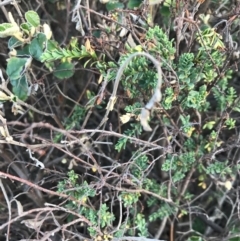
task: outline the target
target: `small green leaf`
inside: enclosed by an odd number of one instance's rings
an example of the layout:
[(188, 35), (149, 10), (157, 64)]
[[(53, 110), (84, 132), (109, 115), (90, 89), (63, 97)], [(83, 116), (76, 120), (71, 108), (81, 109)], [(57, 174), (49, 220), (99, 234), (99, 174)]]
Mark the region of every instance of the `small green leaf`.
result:
[(29, 47), (29, 51), (32, 57), (39, 61), (41, 61), (41, 59), (40, 58), (43, 53), (46, 46), (46, 38), (45, 34), (41, 33), (39, 33), (32, 41)]
[(8, 42), (8, 48), (11, 50), (18, 47), (23, 45), (23, 43), (14, 37), (11, 37)]
[(24, 58), (12, 57), (8, 60), (6, 72), (8, 76), (10, 79), (11, 80), (19, 79), (21, 77), (22, 73), (22, 72), (25, 68), (25, 64), (28, 62), (26, 61), (30, 58)]
[(214, 126), (216, 122), (214, 121), (210, 121), (206, 123), (203, 127), (203, 129), (207, 129), (212, 130), (212, 129)]
[(106, 7), (108, 11), (110, 11), (114, 10), (118, 8), (123, 9), (124, 8), (124, 4), (119, 2), (110, 2), (106, 4)]
[(72, 76), (73, 76), (74, 72), (74, 65), (72, 63), (64, 62), (66, 63), (62, 63), (55, 69), (54, 76), (58, 78), (58, 79), (62, 79), (69, 78)]
[(6, 38), (4, 37), (12, 36), (19, 33), (20, 30), (17, 24), (7, 23), (4, 23), (0, 24), (0, 38)]
[[(193, 236), (189, 237), (187, 241), (204, 241), (202, 237), (198, 236)], [(199, 225), (200, 225), (200, 224), (199, 223)]]
[(101, 34), (101, 31), (99, 30), (94, 30), (92, 33), (94, 37), (99, 38), (100, 38)]
[(47, 51), (45, 51), (41, 56), (41, 62), (44, 62), (52, 60), (52, 56), (51, 53), (50, 53)]
[(48, 40), (47, 43), (47, 50), (51, 51), (57, 48), (58, 48), (58, 42), (57, 42), (53, 40)]
[(31, 11), (27, 11), (25, 14), (25, 18), (29, 24), (30, 24), (34, 27), (38, 27), (40, 24), (40, 19), (38, 14), (34, 11), (30, 10)]
[(32, 31), (31, 30), (32, 25), (28, 23), (22, 23), (20, 26), (21, 29), (27, 34), (28, 34)]
[(140, 5), (143, 1), (144, 0), (129, 0), (128, 5), (127, 3), (127, 7), (131, 9), (139, 7)]
[(161, 14), (164, 16), (169, 17), (171, 13), (170, 8), (167, 6), (162, 6), (160, 10)]
[(28, 83), (25, 75), (21, 77), (22, 78), (16, 80), (12, 80), (11, 83), (13, 85), (13, 89), (12, 90), (15, 95), (20, 99), (24, 101), (25, 100), (27, 99), (28, 93)]
[(61, 51), (60, 50), (58, 51), (57, 49), (52, 52), (52, 56), (55, 60), (60, 59), (64, 57)]
[(13, 24), (9, 23), (4, 23), (0, 24), (0, 32), (4, 31), (9, 28), (13, 27)]

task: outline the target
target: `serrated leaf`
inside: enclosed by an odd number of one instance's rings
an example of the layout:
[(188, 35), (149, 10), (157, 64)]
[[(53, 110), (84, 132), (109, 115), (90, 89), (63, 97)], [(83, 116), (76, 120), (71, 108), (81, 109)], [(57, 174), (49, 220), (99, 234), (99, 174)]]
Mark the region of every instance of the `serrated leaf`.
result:
[(28, 95), (28, 83), (25, 75), (23, 76), (19, 79), (15, 80), (12, 80), (11, 83), (13, 85), (13, 89), (12, 90), (14, 94), (15, 95), (20, 99), (24, 101), (25, 100), (27, 99)]
[(80, 57), (80, 55), (81, 53), (75, 50), (72, 50), (71, 52), (74, 57)]
[[(68, 50), (63, 48), (62, 51), (62, 52), (64, 56), (65, 57), (69, 57), (69, 53)], [(70, 53), (71, 55), (71, 52)]]
[(72, 76), (73, 76), (74, 72), (74, 65), (72, 63), (64, 62), (66, 63), (62, 63), (58, 66), (57, 67), (54, 72), (54, 76), (58, 78), (58, 79), (62, 79), (69, 78)]
[(47, 50), (49, 51), (53, 51), (53, 50), (58, 48), (58, 42), (57, 42), (53, 40), (48, 40), (47, 43)]
[(38, 27), (40, 24), (40, 18), (38, 14), (34, 11), (30, 10), (31, 11), (27, 11), (25, 14), (25, 18), (29, 24), (30, 24), (34, 27)]
[(31, 56), (37, 60), (40, 61), (40, 58), (43, 53), (46, 46), (46, 38), (45, 34), (41, 33), (39, 33), (32, 41), (29, 47), (29, 51)]
[(64, 57), (61, 51), (58, 51), (56, 50), (51, 53), (52, 55), (52, 56), (55, 60), (60, 59), (63, 57)]
[(41, 62), (43, 62), (52, 60), (52, 56), (50, 52), (47, 51), (45, 52), (41, 55)]
[(23, 58), (13, 57), (11, 58), (10, 58), (7, 64), (7, 67), (6, 72), (8, 76), (10, 79), (11, 80), (19, 79), (21, 77), (22, 73), (23, 69), (24, 71), (25, 65), (26, 63), (29, 58)]

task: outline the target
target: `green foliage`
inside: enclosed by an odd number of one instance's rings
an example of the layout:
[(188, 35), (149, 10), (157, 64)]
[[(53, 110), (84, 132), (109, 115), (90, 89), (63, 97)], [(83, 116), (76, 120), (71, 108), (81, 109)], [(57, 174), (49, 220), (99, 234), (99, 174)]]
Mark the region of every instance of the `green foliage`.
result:
[(238, 236), (236, 237), (230, 238), (229, 241), (240, 241), (239, 232), (240, 231), (239, 227), (234, 225), (235, 226), (231, 227), (231, 232), (230, 230), (231, 235), (235, 235), (234, 234)]
[[(89, 197), (94, 197), (96, 194), (96, 190), (89, 186), (89, 184), (85, 181), (80, 185), (77, 183), (78, 175), (73, 172), (75, 171), (71, 170), (72, 171), (68, 172), (68, 179), (63, 181), (59, 182), (58, 187), (58, 191), (61, 192), (65, 191), (65, 192), (73, 197), (77, 200), (87, 201), (85, 200)], [(67, 188), (70, 188), (70, 191), (67, 190)]]
[[(95, 189), (91, 188), (85, 180), (80, 186), (77, 182), (78, 176), (78, 175), (73, 172), (75, 171), (71, 170), (72, 171), (68, 172), (68, 179), (63, 181), (59, 182), (58, 187), (58, 191), (61, 192), (66, 191), (64, 192), (68, 193), (77, 200), (87, 201), (86, 200), (86, 198), (90, 197), (94, 197), (96, 194), (96, 193)], [(73, 188), (74, 190), (67, 191), (67, 188)]]
[(192, 236), (188, 238), (187, 241), (205, 241), (202, 237), (198, 236)]
[[(74, 73), (74, 64), (70, 62), (74, 58), (81, 59), (86, 57), (90, 59), (85, 62), (85, 67), (90, 60), (97, 60), (97, 56), (95, 52), (91, 47), (89, 42), (87, 39), (85, 46), (78, 47), (77, 39), (73, 38), (67, 48), (60, 48), (57, 42), (50, 39), (51, 33), (49, 26), (44, 25), (40, 27), (40, 19), (37, 13), (33, 11), (27, 11), (25, 15), (26, 22), (19, 26), (12, 19), (12, 23), (4, 23), (0, 25), (0, 36), (2, 30), (2, 37), (8, 36), (12, 36), (8, 42), (8, 48), (15, 54), (8, 59), (7, 70), (7, 74), (13, 87), (13, 94), (17, 96), (19, 99), (26, 100), (30, 93), (29, 89), (31, 85), (31, 82), (28, 77), (28, 69), (31, 68), (31, 61), (34, 60), (44, 62), (46, 67), (51, 71), (53, 71), (54, 76), (60, 79), (70, 78)], [(56, 64), (52, 62), (60, 59), (61, 63)]]
[(122, 9), (124, 6), (124, 4), (120, 2), (115, 0), (110, 0), (112, 1), (109, 1), (106, 5), (107, 10), (110, 11), (114, 10), (118, 8)]
[(27, 99), (28, 91), (28, 84), (27, 75), (24, 75), (17, 80), (11, 80), (11, 83), (13, 87), (13, 92), (17, 97), (18, 95), (18, 98), (22, 100), (26, 100)]
[(204, 148), (209, 152), (215, 149), (215, 147), (219, 147), (222, 143), (221, 141), (218, 141), (218, 135), (216, 131), (214, 130), (212, 130), (208, 136), (205, 142), (205, 144)]
[(142, 2), (142, 0), (129, 0), (127, 6), (128, 8), (133, 9), (139, 7)]
[(141, 153), (142, 152), (138, 151), (132, 154), (134, 160), (131, 166), (131, 172), (137, 179), (141, 179), (142, 177), (142, 176), (148, 167), (149, 163), (148, 158), (146, 155), (141, 154)]
[(162, 66), (167, 68), (167, 66), (165, 64), (166, 62), (170, 64), (171, 66), (171, 60), (175, 59), (174, 58), (174, 55), (176, 51), (174, 47), (173, 46), (173, 39), (171, 42), (165, 32), (160, 28), (161, 27), (156, 26), (153, 28), (149, 28), (148, 32), (146, 34), (146, 39), (150, 42), (149, 45), (149, 50), (152, 55), (153, 53), (153, 56), (158, 55), (160, 55), (163, 60)]
[[(167, 198), (169, 191), (173, 199), (179, 195), (175, 184), (183, 182), (191, 169), (199, 167), (198, 162), (203, 155), (212, 151), (222, 144), (215, 130), (216, 120), (203, 123), (203, 128), (212, 131), (204, 136), (197, 131), (196, 126), (200, 126), (199, 119), (196, 120), (196, 113), (200, 114), (212, 108), (212, 104), (208, 99), (210, 93), (208, 88), (210, 83), (216, 81), (217, 75), (216, 67), (222, 67), (226, 58), (222, 49), (223, 43), (218, 34), (211, 30), (202, 32), (203, 38), (203, 42), (199, 34), (196, 40), (201, 45), (196, 53), (192, 52), (180, 54), (178, 61), (174, 61), (175, 49), (172, 42), (160, 27), (149, 28), (146, 34), (146, 50), (161, 61), (163, 71), (173, 71), (177, 74), (175, 84), (166, 83), (166, 88), (162, 88), (163, 94), (163, 98), (161, 104), (165, 110), (172, 110), (176, 108), (176, 104), (180, 103), (183, 113), (179, 114), (178, 123), (180, 131), (187, 137), (183, 144), (183, 148), (180, 153), (168, 154), (162, 165), (161, 171), (168, 173), (171, 177), (171, 181), (174, 185), (169, 189), (168, 185), (164, 184), (159, 185), (154, 179), (146, 178), (146, 170), (148, 170), (149, 162), (147, 155), (141, 154), (141, 150), (131, 152), (132, 159), (130, 167), (131, 180), (139, 186), (139, 180), (143, 180), (141, 187), (163, 197)], [(121, 83), (129, 99), (135, 100), (133, 104), (127, 104), (125, 108), (126, 112), (134, 116), (138, 115), (142, 106), (141, 98), (148, 99), (156, 85), (156, 72), (148, 60), (144, 57), (139, 57), (132, 60), (124, 70), (124, 75)], [(211, 90), (217, 100), (217, 106), (224, 110), (228, 107), (233, 106), (236, 100), (236, 93), (234, 88), (229, 88), (228, 81), (231, 77), (231, 72), (226, 72)], [(150, 222), (155, 222), (156, 220), (175, 215), (178, 209), (173, 206), (158, 200), (156, 197), (147, 197), (146, 201), (149, 207), (161, 206), (153, 213), (147, 217)], [(104, 77), (111, 81), (115, 80), (118, 67), (114, 63), (110, 62), (98, 61), (96, 66)], [(215, 166), (208, 166), (207, 169), (201, 169), (206, 179), (208, 175), (219, 175), (221, 178), (230, 174), (230, 169), (226, 167), (227, 163), (222, 163)], [(121, 194), (124, 206), (128, 207), (139, 202), (139, 196), (135, 194), (126, 192)], [(124, 135), (130, 137), (141, 135), (141, 126), (136, 123), (131, 123), (129, 128), (124, 131)], [(126, 46), (126, 52), (120, 56), (119, 65), (123, 64), (130, 54), (139, 51), (143, 51), (141, 47), (130, 48)], [(115, 145), (115, 149), (119, 152), (127, 147), (128, 138), (122, 136)], [(225, 126), (230, 129), (235, 128), (235, 120), (232, 118), (227, 118), (225, 122)], [(163, 123), (167, 126), (171, 126), (172, 120), (166, 116), (161, 116)], [(139, 235), (147, 235), (147, 230), (144, 229), (144, 224), (145, 218), (138, 213), (138, 217), (143, 219), (143, 231), (140, 231)], [(193, 198), (192, 192), (186, 192), (182, 198), (189, 201)], [(201, 240), (201, 237), (192, 236), (192, 240)], [(203, 183), (206, 180), (201, 180), (201, 186), (204, 187)], [(169, 136), (169, 140), (172, 140), (173, 136)], [(183, 215), (187, 212), (182, 211)]]
[[(126, 91), (129, 91), (129, 94), (130, 98), (135, 98), (141, 94), (141, 89), (146, 91), (145, 93), (150, 95), (150, 92), (154, 87), (155, 89), (157, 77), (156, 76), (156, 72), (154, 68), (149, 70), (149, 60), (148, 60), (144, 57), (138, 57), (133, 61), (131, 62), (125, 70), (124, 72), (124, 76), (125, 82), (124, 80), (123, 85)], [(120, 62), (121, 63), (122, 63), (127, 59), (130, 54), (130, 53), (126, 55), (121, 57)]]
[(140, 109), (141, 111), (142, 105), (138, 102), (135, 103), (131, 105), (126, 106), (124, 110), (129, 113), (136, 115), (139, 115), (140, 113)]
[[(131, 137), (135, 136), (136, 135), (140, 135), (142, 131), (142, 128), (140, 124), (139, 123), (137, 124), (131, 124), (132, 129), (129, 129), (124, 132), (124, 135)], [(118, 141), (115, 145), (115, 151), (116, 149), (119, 153), (122, 149), (125, 149), (128, 139), (129, 138), (123, 137), (121, 139), (120, 137)]]
[(223, 43), (221, 35), (216, 32), (214, 28), (210, 28), (210, 27), (202, 31), (200, 35), (198, 32), (197, 36), (197, 40), (200, 44), (203, 47), (209, 49), (224, 49), (225, 47), (224, 43)]
[(140, 195), (140, 193), (134, 193), (122, 192), (120, 196), (121, 200), (122, 200), (125, 207), (129, 207), (138, 202)]
[(15, 37), (11, 37), (8, 42), (8, 47), (11, 51), (12, 50), (18, 47), (22, 46), (22, 42), (16, 38)]
[(229, 174), (232, 174), (232, 170), (228, 165), (228, 161), (224, 161), (226, 162), (216, 162), (209, 164), (206, 170), (206, 173), (209, 174), (213, 175), (217, 175), (221, 178), (222, 177), (224, 177)]
[(172, 180), (173, 182), (177, 182), (181, 180), (185, 177), (185, 175), (193, 166), (196, 161), (195, 153), (193, 152), (188, 152), (175, 156), (171, 156), (169, 155), (162, 166), (162, 170), (164, 171), (168, 171), (172, 172)]
[(108, 211), (108, 206), (107, 208), (106, 204), (102, 204), (100, 209), (97, 214), (101, 221), (100, 224), (101, 228), (103, 228), (107, 226), (110, 226), (111, 222), (114, 221), (115, 218), (113, 214)]
[[(147, 100), (152, 94), (152, 90), (156, 87), (157, 77), (155, 69), (150, 67), (150, 61), (144, 57), (138, 57), (133, 59), (125, 69), (122, 84), (125, 90), (128, 94), (129, 98), (134, 99), (138, 98), (132, 106), (128, 105), (125, 110), (129, 113), (137, 115), (132, 111), (137, 107), (142, 105), (139, 99), (140, 96), (144, 96)], [(162, 59), (160, 60), (165, 68), (170, 69), (165, 63), (169, 63), (169, 59), (173, 59), (174, 54), (175, 50), (173, 46), (172, 41), (169, 41), (167, 36), (160, 27), (149, 28), (146, 34), (146, 38), (149, 43), (149, 52), (156, 58), (161, 54)], [(132, 126), (132, 130), (128, 130), (124, 132), (125, 135), (130, 136), (135, 136), (135, 134), (141, 134), (142, 127), (135, 124), (130, 126)], [(128, 53), (120, 56), (119, 63), (121, 66), (131, 53), (139, 51), (139, 47), (133, 48), (135, 49), (128, 48)], [(118, 151), (125, 148), (127, 142), (127, 138), (120, 138), (118, 142), (115, 146), (115, 149)], [(108, 79), (115, 79), (116, 73), (116, 67), (114, 66), (108, 73)], [(168, 98), (173, 99), (173, 92), (170, 92)], [(170, 100), (168, 100), (168, 105), (171, 105)], [(155, 39), (154, 43), (152, 43), (152, 39)], [(100, 69), (103, 71), (103, 68)], [(102, 67), (102, 65), (99, 66)]]
[[(124, 4), (120, 1), (116, 0), (109, 0), (106, 5), (106, 9), (109, 11), (113, 11), (117, 9), (122, 9), (124, 8)], [(143, 1), (144, 0), (131, 0), (127, 1), (127, 8), (133, 9), (139, 7), (140, 5)]]
[(228, 118), (225, 123), (228, 129), (230, 130), (234, 128), (235, 128), (236, 122), (237, 121), (232, 118)]
[(97, 229), (93, 227), (95, 226), (96, 227), (98, 223), (97, 215), (97, 211), (94, 210), (86, 207), (81, 207), (79, 213), (83, 215), (91, 222), (93, 226), (88, 227), (88, 230), (91, 237), (95, 237), (97, 233), (96, 230)]
[(28, 23), (23, 23), (20, 25), (20, 29), (25, 33), (28, 35), (30, 34), (32, 29), (33, 29), (33, 27), (30, 23), (26, 22)]
[[(69, 201), (66, 205), (67, 208), (72, 209), (77, 209), (79, 213), (86, 217), (91, 223), (93, 225), (88, 227), (89, 234), (93, 237), (97, 234), (96, 231), (98, 227), (98, 219), (100, 220), (100, 224), (101, 228), (103, 228), (107, 226), (110, 226), (112, 222), (115, 218), (113, 214), (108, 211), (108, 208), (105, 203), (100, 205), (99, 210), (94, 210), (93, 208), (86, 206), (81, 206), (79, 210), (78, 204), (75, 203), (75, 201)], [(86, 202), (88, 198), (95, 197), (96, 195), (96, 190), (92, 187), (85, 181), (81, 184), (78, 184), (78, 175), (72, 170), (68, 173), (68, 177), (66, 180), (58, 182), (58, 192), (64, 192), (70, 196), (77, 200), (80, 200), (85, 203)]]
[(2, 38), (10, 36), (13, 36), (15, 33), (16, 32), (20, 31), (19, 30), (17, 26), (16, 28), (16, 25), (11, 23), (4, 23), (0, 24), (0, 37)]
[(28, 95), (28, 82), (27, 78), (28, 78), (27, 70), (32, 60), (31, 56), (30, 56), (27, 58), (13, 57), (9, 59), (6, 72), (8, 76), (13, 87), (13, 92), (18, 98), (22, 100), (26, 100)]
[(190, 121), (190, 115), (186, 116), (180, 115), (180, 119), (182, 123), (182, 128), (183, 132), (187, 134), (189, 136), (191, 136), (191, 134), (194, 128), (191, 122)]
[(193, 89), (195, 85), (200, 79), (199, 73), (197, 71), (193, 71), (194, 67), (194, 54), (192, 53), (185, 53), (180, 56), (178, 66), (178, 72), (177, 72), (180, 83), (180, 89), (192, 90)]
[(40, 61), (41, 57), (42, 53), (43, 54), (45, 47), (47, 39), (45, 34), (43, 33), (38, 33), (35, 37), (31, 42), (29, 46), (29, 52), (32, 57), (37, 60)]
[(203, 109), (205, 107), (205, 103), (207, 95), (207, 87), (206, 85), (202, 85), (199, 89), (198, 91), (192, 90), (189, 91), (187, 98), (184, 98), (183, 103), (183, 108), (193, 108), (197, 110), (202, 110), (201, 106), (202, 107), (203, 105)]
[(28, 23), (34, 27), (38, 27), (40, 24), (40, 18), (36, 12), (34, 11), (29, 11), (25, 13), (25, 19), (27, 20), (27, 24)]
[(139, 213), (138, 213), (136, 218), (135, 223), (136, 226), (139, 231), (138, 235), (141, 237), (146, 237), (148, 236), (147, 223), (145, 219), (144, 215), (143, 215)]
[(29, 62), (31, 62), (31, 57), (27, 58), (13, 57), (9, 59), (6, 72), (10, 79), (11, 80), (15, 80), (20, 79), (22, 75), (25, 71), (28, 66)]
[[(39, 31), (34, 28), (39, 27), (40, 23), (40, 19), (37, 13), (33, 11), (29, 11), (25, 13), (25, 18), (27, 22), (20, 25), (20, 28), (18, 25), (10, 14), (10, 18), (13, 23), (4, 23), (0, 25), (0, 29), (2, 30), (2, 35), (7, 36), (12, 36), (8, 42), (8, 47), (12, 52), (13, 56), (11, 55), (7, 63), (7, 68), (6, 72), (10, 80), (10, 82), (13, 87), (12, 91), (18, 98), (22, 100), (26, 100), (30, 92), (29, 89), (32, 84), (28, 75), (28, 70), (31, 66), (32, 60), (34, 59), (39, 61), (42, 54), (45, 48), (47, 40), (45, 33)], [(16, 28), (14, 33), (13, 28)], [(20, 49), (14, 49), (18, 47)]]
[(166, 197), (167, 192), (165, 191), (167, 191), (166, 187), (168, 187), (163, 184), (159, 185), (155, 179), (153, 179), (145, 178), (143, 181), (143, 188), (157, 194), (161, 196)]
[[(12, 54), (8, 60), (6, 71), (15, 97), (2, 95), (2, 99), (13, 101), (16, 97), (25, 101), (30, 94), (29, 89), (32, 84), (30, 78), (32, 61), (38, 62), (51, 72), (53, 76), (61, 80), (73, 77), (76, 63), (81, 62), (84, 68), (89, 67), (110, 83), (106, 88), (111, 88), (111, 84), (116, 78), (116, 74), (119, 68), (132, 53), (144, 51), (149, 53), (160, 62), (163, 73), (163, 83), (161, 87), (162, 98), (161, 103), (155, 103), (155, 110), (151, 112), (150, 121), (155, 123), (156, 129), (151, 136), (144, 132), (139, 122), (139, 115), (144, 104), (150, 99), (157, 84), (157, 76), (155, 68), (147, 58), (138, 56), (132, 60), (124, 70), (120, 88), (123, 92), (124, 108), (119, 107), (119, 114), (129, 114), (131, 123), (120, 127), (123, 134), (113, 145), (119, 156), (124, 153), (123, 157), (117, 159), (120, 163), (119, 167), (111, 169), (112, 174), (102, 180), (99, 173), (87, 173), (82, 180), (73, 170), (68, 173), (66, 179), (57, 183), (58, 192), (64, 192), (71, 198), (67, 201), (65, 207), (82, 215), (88, 220), (87, 230), (91, 238), (96, 238), (99, 230), (109, 231), (113, 226), (113, 221), (118, 219), (113, 210), (113, 203), (116, 199), (128, 212), (127, 220), (119, 224), (114, 236), (119, 237), (136, 230), (136, 235), (145, 237), (149, 237), (148, 222), (156, 222), (170, 216), (174, 217), (188, 214), (187, 206), (180, 207), (184, 201), (191, 202), (195, 197), (192, 190), (196, 187), (205, 189), (209, 180), (226, 180), (236, 174), (239, 169), (239, 165), (231, 166), (230, 157), (221, 161), (214, 155), (228, 139), (228, 132), (237, 132), (238, 120), (234, 112), (240, 112), (238, 93), (235, 87), (230, 81), (233, 75), (233, 71), (225, 68), (227, 58), (225, 45), (221, 36), (214, 28), (206, 27), (202, 30), (197, 29), (196, 35), (192, 34), (191, 45), (187, 52), (176, 55), (175, 40), (170, 40), (165, 29), (158, 26), (148, 27), (142, 33), (141, 44), (131, 48), (128, 43), (121, 47), (120, 55), (116, 62), (105, 60), (110, 58), (95, 51), (87, 37), (84, 45), (79, 46), (77, 37), (72, 37), (68, 45), (63, 47), (53, 40), (49, 31), (45, 31), (37, 12), (29, 11), (24, 14), (26, 21), (19, 25), (14, 21), (0, 24), (0, 38), (11, 37), (8, 42), (8, 47)], [(95, 90), (86, 90), (85, 94), (88, 104), (84, 107), (75, 106), (71, 116), (66, 119), (63, 124), (65, 130), (80, 129), (82, 123), (89, 108), (94, 108), (96, 97)], [(143, 0), (129, 0), (126, 4), (119, 1), (111, 0), (106, 5), (106, 9), (112, 12), (113, 19), (121, 20), (122, 16), (119, 12), (126, 6), (132, 9), (140, 7)], [(119, 182), (111, 204), (103, 202), (104, 198), (100, 191), (103, 185), (123, 171)], [(162, 22), (167, 22), (175, 2), (165, 0), (164, 6), (158, 13), (168, 17)], [(144, 139), (146, 144), (161, 146), (161, 153), (147, 150), (150, 147), (131, 141), (130, 137)], [(194, 223), (192, 228), (201, 234), (203, 228), (198, 223)], [(194, 169), (194, 183), (186, 179), (187, 175)], [(191, 235), (188, 240), (204, 240), (199, 236)], [(54, 141), (58, 143), (63, 134), (54, 135)], [(105, 108), (106, 101), (97, 104), (99, 109)], [(106, 25), (105, 30), (108, 35), (112, 30)], [(148, 214), (143, 202), (153, 212)], [(183, 193), (185, 185), (193, 187)], [(109, 91), (104, 91), (104, 98), (108, 98)], [(164, 198), (170, 199), (175, 205), (170, 202), (163, 202)], [(108, 161), (116, 158), (109, 154)], [(141, 17), (149, 10), (141, 11)], [(103, 162), (99, 159), (100, 170)], [(91, 159), (96, 159), (94, 151)], [(184, 30), (189, 32), (190, 26)], [(146, 14), (146, 19), (152, 17)], [(118, 34), (118, 27), (114, 26)], [(92, 162), (90, 157), (87, 162)], [(99, 183), (93, 183), (99, 179)], [(130, 210), (134, 205), (134, 211)], [(159, 162), (160, 154), (162, 158)]]
[(237, 97), (236, 90), (232, 87), (228, 87), (227, 79), (231, 78), (230, 77), (229, 73), (226, 77), (219, 82), (219, 85), (213, 88), (213, 94), (218, 103), (218, 104), (217, 108), (221, 111), (223, 111), (227, 108), (231, 106), (234, 106), (234, 103)]
[[(71, 116), (65, 120), (64, 126), (66, 130), (79, 129), (80, 127), (81, 122), (85, 116), (86, 110), (87, 109), (79, 106), (75, 106), (73, 112)], [(54, 142), (60, 142), (58, 141), (62, 138), (62, 134), (60, 133), (56, 135), (55, 134)]]
[(74, 73), (74, 65), (72, 63), (64, 62), (66, 63), (62, 63), (55, 68), (54, 75), (56, 77), (59, 79), (63, 79), (72, 77), (72, 76)]
[(162, 104), (164, 108), (164, 109), (168, 110), (172, 108), (172, 105), (175, 98), (174, 93), (174, 91), (172, 87), (167, 87), (164, 94), (164, 98), (162, 102)]
[[(161, 166), (161, 171), (171, 177), (169, 181), (171, 185), (167, 183), (159, 183), (153, 178), (147, 178), (150, 163), (148, 155), (142, 153), (144, 149), (136, 147), (135, 151), (130, 150), (131, 156), (128, 172), (128, 178), (137, 188), (141, 188), (165, 198), (171, 196), (172, 200), (179, 200), (179, 190), (177, 186), (185, 182), (187, 174), (192, 170), (197, 169), (200, 173), (197, 178), (199, 187), (206, 188), (206, 181), (209, 176), (216, 176), (224, 180), (228, 174), (232, 176), (233, 172), (227, 161), (204, 164), (198, 162), (205, 155), (212, 152), (222, 145), (218, 132), (216, 131), (218, 118), (201, 119), (202, 114), (214, 108), (224, 111), (228, 108), (239, 108), (236, 102), (237, 95), (235, 89), (228, 84), (232, 74), (229, 70), (219, 77), (216, 68), (223, 68), (226, 57), (222, 50), (224, 46), (220, 36), (211, 28), (198, 33), (195, 40), (200, 46), (195, 52), (182, 53), (176, 61), (174, 58), (176, 50), (173, 42), (159, 26), (147, 29), (146, 35), (145, 50), (161, 62), (163, 72), (174, 74), (174, 81), (165, 80), (162, 90), (163, 97), (159, 108), (152, 115), (156, 113), (169, 132), (168, 141), (174, 143), (175, 139), (182, 143), (178, 146), (182, 151), (167, 154)], [(136, 120), (145, 101), (152, 95), (152, 91), (156, 86), (157, 77), (156, 72), (149, 60), (144, 57), (137, 57), (132, 60), (124, 70), (121, 84), (127, 96), (129, 101), (125, 106), (124, 111), (132, 117), (131, 122), (124, 131), (124, 136), (118, 139), (114, 147), (119, 152), (128, 148), (129, 138), (142, 135), (142, 127)], [(43, 63), (59, 60), (66, 63), (74, 58), (81, 59), (86, 57), (86, 63), (92, 61), (92, 66), (96, 67), (104, 78), (110, 82), (115, 80), (118, 68), (117, 64), (111, 61), (105, 61), (105, 58), (99, 59), (94, 51), (84, 46), (79, 47), (73, 38), (70, 45), (64, 49), (54, 44), (47, 46), (47, 50), (42, 54), (41, 59)], [(175, 206), (160, 200), (156, 197), (150, 195), (144, 198), (149, 208), (158, 207), (153, 213), (147, 215), (137, 212), (135, 219), (128, 217), (135, 225), (139, 236), (148, 236), (147, 221), (154, 222), (178, 213), (179, 209)], [(92, 222), (93, 226), (87, 228), (92, 237), (96, 235), (96, 228), (99, 223), (98, 217), (101, 217), (100, 227), (105, 228), (110, 226), (115, 217), (109, 210), (109, 206), (101, 204), (98, 210), (84, 207), (80, 212)], [(141, 193), (122, 191), (117, 195), (125, 207), (137, 206), (140, 202)], [(131, 53), (142, 51), (142, 46), (130, 47), (126, 44), (126, 51), (119, 56), (118, 64), (122, 65)], [(230, 130), (235, 128), (236, 120), (231, 117), (226, 117), (223, 123), (225, 128)], [(128, 223), (122, 223), (119, 230), (114, 234), (117, 238), (127, 232)], [(82, 183), (83, 193), (77, 193), (78, 198), (90, 198), (93, 197), (85, 194), (89, 187), (87, 183)], [(186, 201), (191, 201), (194, 197), (191, 191), (187, 191), (180, 197)], [(112, 10), (116, 9), (119, 2), (111, 2), (107, 7)], [(177, 120), (170, 116), (172, 112), (176, 113), (177, 108), (181, 110), (177, 115)], [(133, 7), (138, 5), (137, 1), (130, 1), (127, 3)], [(73, 129), (75, 120), (69, 120), (69, 127)], [(174, 131), (170, 132), (171, 128), (178, 131), (179, 141), (176, 137)], [(191, 236), (190, 240), (203, 240), (197, 236)], [(209, 96), (214, 97), (216, 101), (214, 105), (210, 100)], [(188, 211), (181, 209), (181, 215), (186, 215)], [(162, 115), (161, 108), (165, 110), (169, 115)], [(80, 119), (85, 113), (75, 119)], [(175, 126), (171, 125), (175, 121)]]
[(165, 204), (162, 204), (160, 208), (156, 209), (158, 210), (156, 211), (149, 216), (149, 221), (152, 222), (158, 219), (160, 219), (160, 220), (166, 217), (168, 217), (172, 214), (178, 209), (174, 208), (168, 204), (167, 203), (163, 203)]
[(82, 45), (81, 48), (79, 48), (77, 39), (76, 38), (72, 38), (70, 43), (68, 47), (66, 48), (61, 48), (54, 42), (50, 41), (48, 45), (47, 44), (47, 49), (41, 56), (41, 61), (44, 62), (50, 62), (58, 60), (61, 60), (62, 62), (69, 61), (75, 58), (80, 59), (88, 57), (89, 58), (95, 60), (97, 59), (97, 56), (95, 52), (91, 47)]

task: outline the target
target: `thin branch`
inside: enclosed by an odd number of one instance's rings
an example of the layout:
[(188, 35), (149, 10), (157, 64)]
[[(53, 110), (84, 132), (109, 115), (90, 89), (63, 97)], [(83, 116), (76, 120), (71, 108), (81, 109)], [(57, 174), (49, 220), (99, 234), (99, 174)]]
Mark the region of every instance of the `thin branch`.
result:
[[(6, 201), (8, 208), (9, 218), (9, 222), (10, 222), (11, 218), (11, 205), (8, 198), (7, 194), (2, 182), (2, 180), (0, 177), (0, 185), (1, 189)], [(6, 240), (7, 241), (9, 240), (10, 228), (10, 223), (9, 223), (8, 227), (7, 231)]]
[[(23, 183), (35, 189), (37, 189), (41, 191), (49, 194), (52, 195), (58, 196), (63, 198), (67, 198), (78, 203), (79, 204), (84, 206), (88, 206), (83, 202), (65, 194), (61, 193), (60, 193), (46, 189), (41, 187), (36, 184), (30, 182), (30, 181), (23, 179), (20, 178), (16, 176), (10, 175), (12, 174), (5, 173), (0, 171), (0, 178), (8, 178), (12, 180), (19, 181), (17, 182)], [(1, 226), (0, 227), (0, 231), (1, 229), (3, 225)]]
[(145, 131), (152, 131), (152, 130), (147, 121), (150, 115), (150, 111), (154, 106), (154, 105), (160, 101), (161, 101), (162, 96), (161, 92), (162, 80), (162, 72), (160, 62), (150, 54), (143, 52), (138, 52), (130, 55), (121, 66), (118, 71), (117, 74), (113, 89), (113, 91), (107, 106), (107, 110), (100, 124), (97, 128), (98, 129), (107, 121), (110, 111), (113, 110), (114, 105), (116, 101), (116, 95), (122, 74), (123, 74), (124, 70), (130, 62), (134, 58), (137, 56), (144, 56), (151, 60), (152, 62), (155, 66), (157, 70), (158, 74), (158, 79), (154, 94), (153, 95), (149, 101), (142, 110), (140, 117), (140, 121), (142, 126)]

